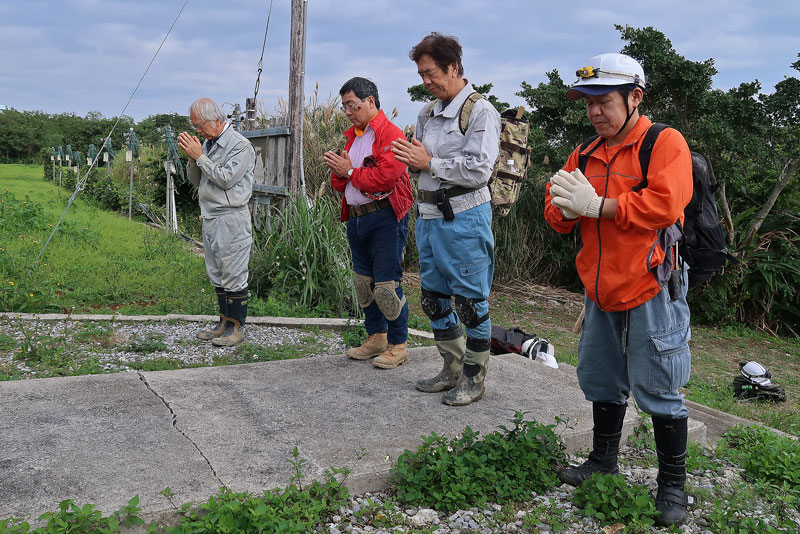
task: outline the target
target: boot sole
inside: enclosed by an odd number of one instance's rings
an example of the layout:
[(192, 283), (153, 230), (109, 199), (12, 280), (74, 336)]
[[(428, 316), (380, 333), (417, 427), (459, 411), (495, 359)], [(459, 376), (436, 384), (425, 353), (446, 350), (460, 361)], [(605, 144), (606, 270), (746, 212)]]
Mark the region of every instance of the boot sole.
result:
[(351, 355), (348, 351), (347, 356), (351, 359), (361, 361), (368, 360), (376, 357), (383, 353), (385, 349), (379, 352), (372, 354), (364, 356), (365, 355)]
[(406, 358), (394, 364), (385, 364), (377, 361), (373, 361), (373, 365), (377, 368), (386, 369), (392, 369), (400, 366), (401, 365), (406, 364), (409, 360)]
[(196, 333), (196, 337), (201, 340), (208, 341), (218, 338), (222, 336), (222, 333), (221, 333), (217, 335), (211, 332), (206, 332), (203, 331)]
[(451, 406), (465, 406), (477, 401), (481, 399), (485, 392), (485, 387), (476, 397), (468, 401), (459, 401), (457, 398), (451, 401), (443, 396), (442, 399), (442, 403)]
[(415, 385), (415, 388), (419, 391), (427, 393), (436, 393), (444, 391), (448, 391), (454, 388), (457, 382), (449, 383), (439, 383), (432, 386), (421, 386), (418, 381)]

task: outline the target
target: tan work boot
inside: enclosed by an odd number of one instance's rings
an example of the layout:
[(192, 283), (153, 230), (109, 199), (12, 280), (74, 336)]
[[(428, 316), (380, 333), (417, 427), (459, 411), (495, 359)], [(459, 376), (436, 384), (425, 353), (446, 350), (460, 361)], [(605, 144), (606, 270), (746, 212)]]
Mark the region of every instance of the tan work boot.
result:
[(196, 333), (196, 337), (200, 339), (205, 341), (212, 340), (219, 337), (223, 335), (225, 331), (227, 319), (224, 315), (220, 315), (219, 323), (213, 328), (209, 328), (201, 330)]
[(385, 351), (388, 345), (387, 336), (387, 332), (371, 334), (360, 347), (354, 347), (349, 349), (347, 354), (351, 359), (360, 360), (366, 360), (379, 355)]
[(378, 357), (373, 360), (373, 365), (378, 368), (387, 369), (397, 368), (400, 365), (407, 363), (407, 343), (405, 342), (400, 344), (389, 344), (386, 349)]
[(229, 318), (228, 326), (225, 331), (224, 335), (211, 340), (213, 345), (223, 347), (233, 346), (244, 340), (244, 333), (243, 328), (238, 321)]

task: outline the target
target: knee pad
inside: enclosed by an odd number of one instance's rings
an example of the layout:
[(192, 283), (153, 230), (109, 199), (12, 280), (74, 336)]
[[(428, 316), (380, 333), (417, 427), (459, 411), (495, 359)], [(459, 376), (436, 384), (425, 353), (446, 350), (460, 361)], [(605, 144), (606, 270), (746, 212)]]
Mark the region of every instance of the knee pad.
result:
[(452, 311), (452, 307), (448, 305), (446, 307), (441, 304), (439, 299), (450, 299), (451, 296), (422, 288), (421, 293), (421, 306), (423, 311), (430, 320), (435, 321), (449, 316)]
[(374, 301), (374, 296), (371, 288), (371, 284), (373, 279), (371, 276), (363, 275), (355, 272), (353, 280), (358, 304), (363, 308), (367, 307)]
[(396, 281), (375, 282), (374, 298), (380, 310), (388, 321), (393, 321), (398, 318), (401, 313), (406, 302), (405, 295), (401, 299), (397, 294), (396, 289), (400, 284)]
[(489, 312), (482, 316), (478, 316), (475, 304), (485, 301), (487, 299), (470, 299), (456, 294), (455, 299), (455, 309), (460, 321), (470, 328), (474, 328), (489, 319)]

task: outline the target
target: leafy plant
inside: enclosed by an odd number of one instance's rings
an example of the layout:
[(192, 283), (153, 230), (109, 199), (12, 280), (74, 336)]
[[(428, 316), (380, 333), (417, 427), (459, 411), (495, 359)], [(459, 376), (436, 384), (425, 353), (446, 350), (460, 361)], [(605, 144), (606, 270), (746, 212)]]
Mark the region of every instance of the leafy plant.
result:
[(591, 478), (586, 480), (574, 491), (573, 502), (587, 514), (596, 517), (602, 521), (608, 523), (617, 522), (625, 524), (630, 529), (646, 527), (654, 524), (654, 520), (658, 515), (655, 505), (646, 488), (639, 486), (630, 486), (623, 475), (606, 475), (598, 473), (594, 473)]
[(127, 346), (125, 346), (123, 350), (133, 352), (146, 354), (156, 352), (168, 351), (169, 348), (167, 344), (163, 342), (163, 335), (150, 332), (143, 338), (137, 334), (132, 336)]
[[(66, 534), (70, 533), (91, 534), (114, 534), (138, 525), (146, 524), (138, 515), (141, 510), (139, 506), (139, 496), (134, 496), (127, 504), (109, 516), (104, 517), (101, 511), (96, 509), (94, 505), (90, 504), (79, 506), (71, 499), (60, 501), (59, 512), (48, 512), (40, 516), (40, 520), (46, 521), (46, 526), (32, 529), (29, 523), (15, 518), (0, 520), (0, 534)], [(155, 534), (158, 530), (154, 521), (147, 528), (148, 534)]]
[(744, 468), (750, 479), (768, 482), (774, 489), (794, 495), (800, 505), (800, 445), (796, 440), (778, 435), (765, 427), (736, 425), (725, 432), (723, 442), (720, 447), (720, 454)]
[(565, 447), (562, 439), (552, 430), (562, 422), (557, 418), (556, 425), (544, 425), (532, 420), (525, 420), (523, 412), (516, 412), (512, 420), (513, 427), (500, 426), (498, 431), (488, 434), (482, 439), (469, 427), (450, 440), (435, 433), (423, 438), (423, 444), (415, 451), (405, 450), (392, 469), (391, 480), (396, 485), (399, 502), (429, 506), (446, 511), (450, 511), (488, 502), (502, 503), (527, 498), (531, 491), (541, 491), (561, 484), (556, 477), (557, 467), (565, 463)]
[(303, 477), (302, 467), (306, 460), (299, 457), (298, 447), (294, 447), (290, 463), (294, 466), (295, 472), (290, 485), (282, 489), (266, 490), (263, 495), (255, 496), (247, 492), (233, 492), (230, 488), (222, 487), (218, 493), (194, 508), (192, 503), (185, 503), (179, 507), (175, 505), (173, 492), (168, 488), (161, 492), (182, 516), (179, 525), (169, 530), (170, 534), (214, 534), (224, 532), (239, 532), (270, 533), (274, 532), (303, 534), (311, 532), (331, 514), (347, 503), (348, 491), (343, 483), (349, 472), (348, 468), (325, 470), (323, 482), (315, 481), (305, 487), (300, 483)]
[(263, 227), (255, 232), (251, 269), (252, 275), (251, 288), (262, 298), (272, 297), (296, 302), (307, 309), (316, 309), (324, 315), (343, 316), (359, 313), (351, 280), (352, 272), (349, 260), (349, 249), (344, 226), (338, 219), (338, 204), (330, 198), (322, 197), (312, 207), (305, 198), (299, 198), (288, 204), (284, 210), (273, 217), (270, 228)]

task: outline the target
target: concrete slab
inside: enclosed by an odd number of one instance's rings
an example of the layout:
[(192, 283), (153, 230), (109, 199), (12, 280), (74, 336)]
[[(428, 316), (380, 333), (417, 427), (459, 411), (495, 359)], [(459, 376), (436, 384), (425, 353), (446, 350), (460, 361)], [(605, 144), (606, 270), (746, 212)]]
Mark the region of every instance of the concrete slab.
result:
[[(405, 449), (418, 447), (421, 436), (433, 433), (454, 435), (468, 426), (485, 434), (508, 422), (518, 409), (548, 425), (558, 416), (572, 423), (562, 434), (570, 452), (591, 447), (591, 408), (578, 388), (574, 368), (564, 365), (556, 370), (516, 355), (492, 356), (484, 400), (459, 409), (441, 404), (439, 394), (422, 394), (412, 387), (416, 379), (437, 373), (442, 363), (434, 347), (411, 349), (408, 364), (394, 370), (377, 370), (368, 362), (357, 362), (340, 355), (225, 367), (21, 381), (0, 383), (0, 517), (41, 514), (67, 498), (93, 503), (106, 513), (116, 510), (135, 494), (140, 496), (143, 512), (150, 517), (172, 508), (158, 493), (169, 485), (180, 502), (206, 500), (223, 482), (236, 490), (259, 491), (288, 484), (294, 472), (289, 460), (294, 446), (307, 461), (303, 469), (308, 479), (320, 477), (328, 467), (349, 467), (352, 471), (347, 485), (356, 493), (386, 487), (390, 463), (385, 457), (395, 458)], [(705, 440), (705, 425), (691, 420), (691, 439)], [(624, 432), (629, 434), (635, 422), (635, 411), (628, 409)]]

